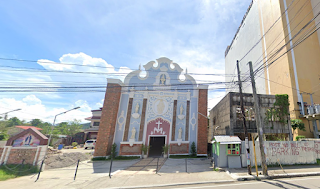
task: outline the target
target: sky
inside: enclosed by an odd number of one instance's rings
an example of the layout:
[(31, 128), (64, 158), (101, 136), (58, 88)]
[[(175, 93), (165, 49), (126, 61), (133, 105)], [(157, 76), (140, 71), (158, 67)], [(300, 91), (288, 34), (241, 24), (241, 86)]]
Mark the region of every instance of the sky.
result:
[[(231, 42), (251, 1), (252, 0), (172, 0), (168, 1), (154, 0), (99, 0), (95, 1), (83, 0), (57, 0), (53, 1), (41, 0), (17, 1), (3, 1), (0, 5), (0, 73), (1, 82), (0, 99), (0, 114), (20, 108), (21, 110), (7, 114), (9, 118), (16, 116), (23, 120), (40, 119), (51, 123), (55, 115), (78, 106), (82, 108), (67, 113), (58, 117), (57, 122), (77, 120), (85, 122), (84, 118), (91, 116), (91, 110), (102, 107), (107, 83), (106, 78), (117, 78), (123, 80), (125, 74), (161, 57), (167, 57), (180, 65), (184, 70), (193, 73), (224, 74), (224, 53), (226, 48)], [(221, 89), (214, 89), (220, 86), (209, 85), (208, 108), (212, 108), (225, 95), (225, 91)], [(199, 84), (208, 81), (225, 81), (224, 76), (194, 75)], [(56, 89), (55, 87), (70, 86), (76, 87), (77, 92)], [(98, 87), (91, 90), (83, 87)]]

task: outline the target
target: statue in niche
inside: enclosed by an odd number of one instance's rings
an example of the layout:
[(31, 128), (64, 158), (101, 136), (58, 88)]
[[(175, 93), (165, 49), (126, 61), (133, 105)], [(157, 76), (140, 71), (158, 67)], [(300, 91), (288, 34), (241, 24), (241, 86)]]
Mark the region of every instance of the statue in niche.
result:
[(136, 131), (135, 127), (133, 127), (131, 131), (131, 135), (130, 139), (135, 139)]
[(178, 139), (182, 139), (182, 127), (180, 127), (178, 131)]
[(178, 117), (180, 120), (184, 119), (185, 115), (183, 115), (184, 108), (183, 107), (181, 103), (180, 110), (180, 115), (179, 113)]
[(133, 118), (138, 119), (140, 116), (139, 112), (138, 114), (139, 110), (139, 106), (140, 108), (139, 103), (136, 103), (135, 109), (133, 114), (132, 115)]
[(139, 109), (139, 103), (137, 103), (135, 109), (135, 113), (138, 113)]
[(184, 111), (182, 104), (180, 107), (180, 115), (183, 115), (183, 109)]
[(166, 84), (165, 83), (165, 79), (166, 81), (164, 74), (163, 75), (162, 73), (161, 78), (160, 80), (162, 85)]

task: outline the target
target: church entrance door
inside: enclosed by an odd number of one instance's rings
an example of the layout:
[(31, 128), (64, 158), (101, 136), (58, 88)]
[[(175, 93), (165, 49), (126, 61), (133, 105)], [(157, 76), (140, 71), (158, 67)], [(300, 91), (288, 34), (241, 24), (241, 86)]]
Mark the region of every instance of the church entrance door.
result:
[(163, 136), (155, 136), (157, 137), (150, 136), (150, 147), (151, 145), (149, 152), (149, 157), (157, 157), (161, 156), (162, 152), (162, 148), (165, 144), (165, 137)]

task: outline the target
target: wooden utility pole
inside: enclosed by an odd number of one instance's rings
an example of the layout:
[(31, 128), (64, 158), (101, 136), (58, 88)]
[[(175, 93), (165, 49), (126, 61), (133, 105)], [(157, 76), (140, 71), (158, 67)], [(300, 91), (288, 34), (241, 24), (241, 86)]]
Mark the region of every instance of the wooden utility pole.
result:
[(241, 79), (240, 76), (239, 62), (237, 59), (237, 63), (238, 81), (239, 87), (240, 99), (240, 103), (242, 115), (243, 121), (243, 125), (245, 137), (245, 145), (247, 153), (247, 164), (248, 174), (251, 175), (251, 166), (250, 155), (249, 140), (249, 136), (246, 125), (246, 120), (245, 111), (243, 103), (242, 85)]
[(259, 102), (258, 96), (257, 96), (255, 83), (253, 70), (252, 66), (252, 62), (250, 61), (249, 63), (251, 80), (252, 85), (253, 95), (255, 103), (254, 104), (255, 112), (256, 124), (258, 133), (259, 141), (259, 145), (261, 157), (261, 164), (263, 172), (263, 173), (266, 177), (268, 174), (267, 169), (266, 158), (264, 150), (263, 127), (260, 115)]

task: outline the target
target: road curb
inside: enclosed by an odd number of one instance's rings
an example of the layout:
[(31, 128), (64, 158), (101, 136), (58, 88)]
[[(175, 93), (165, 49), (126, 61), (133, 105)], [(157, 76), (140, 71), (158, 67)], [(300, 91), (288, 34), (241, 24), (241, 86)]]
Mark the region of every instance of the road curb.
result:
[(109, 189), (121, 188), (126, 189), (142, 188), (159, 187), (177, 186), (189, 185), (204, 184), (217, 184), (228, 183), (237, 182), (234, 180), (223, 180), (221, 181), (211, 181), (195, 182), (191, 182), (177, 183), (167, 184), (151, 185), (138, 186), (126, 187), (113, 187)]
[(257, 177), (253, 175), (239, 176), (235, 175), (237, 174), (230, 173), (227, 169), (226, 173), (227, 173), (234, 179), (238, 181), (242, 181), (257, 180), (273, 179), (284, 178), (304, 177), (309, 176), (320, 176), (320, 172), (316, 172), (298, 173), (293, 173), (283, 174), (279, 174), (268, 176), (260, 175), (262, 176)]

